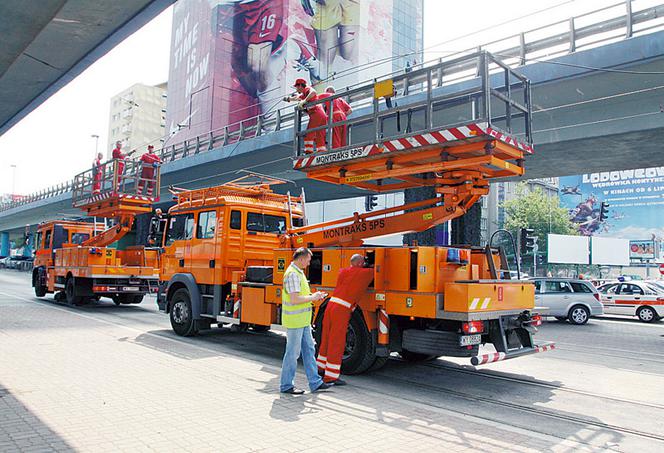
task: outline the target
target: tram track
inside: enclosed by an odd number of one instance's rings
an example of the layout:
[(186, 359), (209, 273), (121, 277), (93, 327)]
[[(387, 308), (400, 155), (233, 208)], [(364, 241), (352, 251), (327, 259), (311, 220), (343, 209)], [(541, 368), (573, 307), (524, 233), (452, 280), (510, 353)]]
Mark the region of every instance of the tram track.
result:
[[(664, 435), (658, 434), (624, 426), (603, 422), (585, 417), (559, 413), (539, 407), (529, 406), (522, 404), (474, 394), (428, 384), (390, 375), (390, 381), (413, 387), (415, 387), (430, 392), (447, 395), (481, 404), (487, 404), (496, 407), (504, 408), (532, 414), (556, 420), (586, 427), (591, 426), (597, 428), (635, 436), (643, 439), (654, 440), (664, 443)], [(478, 413), (469, 411), (466, 415), (477, 417), (494, 422), (499, 420)], [(417, 401), (418, 403), (427, 405), (433, 407), (440, 407), (435, 404), (428, 402)], [(392, 394), (384, 392), (375, 389), (371, 389), (371, 391), (388, 395)], [(405, 399), (408, 400), (408, 397), (399, 395)], [(527, 427), (532, 430), (534, 426)], [(552, 385), (553, 388), (557, 387)]]
[[(530, 379), (499, 375), (481, 370), (462, 368), (436, 363), (420, 363), (413, 366), (419, 366), (448, 371), (458, 373), (508, 382), (512, 382), (542, 388), (589, 397), (598, 398), (619, 403), (630, 404), (638, 406), (664, 410), (664, 405), (642, 401), (623, 398), (602, 394), (560, 385), (537, 381)], [(397, 358), (393, 358), (394, 361), (404, 362)]]

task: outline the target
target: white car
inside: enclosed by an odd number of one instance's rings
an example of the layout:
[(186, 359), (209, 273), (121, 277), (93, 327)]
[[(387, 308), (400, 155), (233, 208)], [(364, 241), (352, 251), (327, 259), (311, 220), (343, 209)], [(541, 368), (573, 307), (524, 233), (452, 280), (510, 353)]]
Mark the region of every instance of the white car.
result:
[(610, 314), (636, 316), (643, 322), (655, 322), (664, 317), (664, 290), (657, 285), (646, 282), (633, 280), (628, 282), (621, 282), (602, 287), (601, 295), (605, 310), (605, 314)]
[(589, 281), (573, 279), (547, 277), (532, 279), (535, 285), (535, 301), (537, 307), (544, 307), (539, 312), (544, 316), (552, 316), (561, 321), (569, 320), (571, 324), (580, 325), (586, 324), (591, 316), (602, 315), (604, 311), (598, 292)]

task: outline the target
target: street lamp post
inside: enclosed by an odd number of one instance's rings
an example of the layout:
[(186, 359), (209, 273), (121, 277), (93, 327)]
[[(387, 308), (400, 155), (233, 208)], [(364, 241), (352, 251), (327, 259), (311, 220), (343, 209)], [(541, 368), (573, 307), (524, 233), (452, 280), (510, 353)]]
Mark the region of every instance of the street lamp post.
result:
[(98, 151), (98, 147), (99, 135), (95, 134), (92, 134), (91, 137), (95, 139), (95, 158), (97, 157)]

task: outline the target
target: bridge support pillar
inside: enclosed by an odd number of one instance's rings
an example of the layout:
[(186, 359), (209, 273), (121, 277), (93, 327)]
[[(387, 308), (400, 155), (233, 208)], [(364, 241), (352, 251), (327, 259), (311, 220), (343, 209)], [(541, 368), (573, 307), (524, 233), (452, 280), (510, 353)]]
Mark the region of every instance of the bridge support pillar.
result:
[[(420, 245), (426, 246), (445, 245), (449, 245), (449, 234), (447, 224), (443, 224), (422, 232), (404, 234), (403, 241), (404, 245), (412, 245), (415, 241)], [(422, 187), (420, 188), (406, 189), (404, 192), (404, 204), (435, 198), (436, 195), (434, 187)]]
[(456, 245), (462, 245), (481, 246), (481, 237), (480, 233), (481, 227), (481, 201), (473, 204), (466, 214), (453, 220), (452, 219), (451, 244)]
[(10, 244), (9, 233), (7, 232), (0, 232), (0, 256), (9, 256), (10, 252)]

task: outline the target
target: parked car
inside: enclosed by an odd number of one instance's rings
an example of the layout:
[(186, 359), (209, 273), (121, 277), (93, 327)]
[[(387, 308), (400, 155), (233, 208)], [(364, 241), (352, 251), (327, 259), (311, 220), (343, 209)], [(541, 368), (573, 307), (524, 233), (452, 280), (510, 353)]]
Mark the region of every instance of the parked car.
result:
[(657, 285), (641, 281), (632, 280), (628, 282), (620, 282), (602, 287), (601, 294), (602, 301), (604, 305), (606, 314), (637, 316), (641, 322), (655, 322), (664, 317), (664, 290)]
[(23, 270), (27, 267), (32, 265), (33, 257), (26, 257), (18, 255), (7, 257), (0, 260), (0, 268), (15, 269)]
[(577, 325), (585, 325), (592, 316), (602, 315), (604, 312), (599, 293), (589, 281), (563, 278), (548, 278), (534, 278), (535, 288), (535, 298), (536, 306), (544, 308), (539, 311), (544, 316), (552, 316), (561, 321), (567, 320), (571, 323)]
[(651, 280), (645, 282), (648, 283), (652, 285), (657, 286), (659, 289), (664, 290), (664, 280)]

